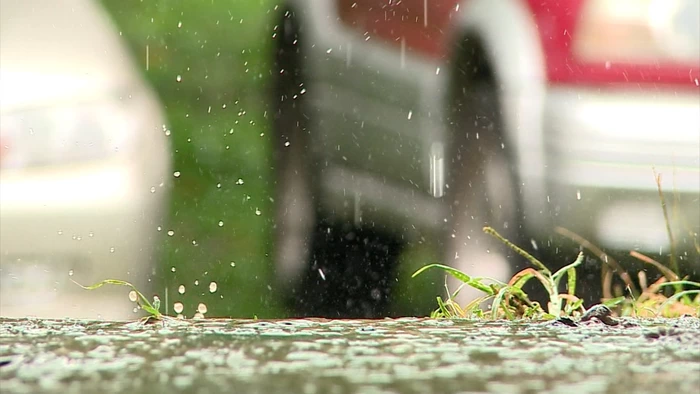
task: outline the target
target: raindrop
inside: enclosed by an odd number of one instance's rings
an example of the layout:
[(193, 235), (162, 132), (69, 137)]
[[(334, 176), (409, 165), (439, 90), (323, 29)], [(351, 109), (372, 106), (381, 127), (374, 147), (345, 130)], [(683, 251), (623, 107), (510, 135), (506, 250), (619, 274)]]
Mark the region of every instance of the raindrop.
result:
[(57, 233), (58, 235), (62, 235), (63, 233), (63, 231), (62, 230), (58, 230)]
[(114, 253), (115, 252), (115, 248), (113, 247), (111, 247), (109, 251), (111, 252), (109, 253)]
[(173, 306), (174, 311), (179, 314), (184, 310), (184, 305), (180, 302), (175, 302)]
[(326, 279), (324, 272), (319, 267), (318, 271), (321, 278), (325, 281)]
[(177, 75), (176, 77), (176, 81), (179, 82), (183, 81), (182, 80), (182, 79), (181, 75)]
[(224, 223), (223, 221), (219, 221), (218, 224), (219, 227), (223, 227)]
[(244, 184), (244, 180), (243, 182), (242, 178), (239, 178), (236, 182), (236, 184), (240, 185)]
[(256, 207), (255, 212), (256, 215), (259, 216), (260, 216), (262, 212)]
[(176, 272), (176, 267), (172, 266), (174, 267), (171, 267), (171, 272), (174, 272), (172, 273)]
[(183, 22), (179, 21), (177, 27), (180, 28), (182, 27), (182, 23)]
[(92, 238), (93, 236), (94, 238), (94, 234), (92, 231), (88, 233), (88, 236)]
[(186, 290), (184, 285), (181, 284), (178, 288), (178, 293), (180, 294), (184, 294)]
[(195, 286), (198, 286), (199, 285), (199, 281), (197, 280), (195, 280), (194, 283)]
[(181, 172), (180, 171), (176, 171), (173, 173), (174, 177), (179, 178), (181, 174)]
[(408, 112), (408, 114), (407, 119), (410, 120), (411, 120), (412, 116), (412, 110)]
[(440, 71), (440, 67), (437, 67), (436, 70), (435, 75), (439, 75)]
[(332, 48), (330, 48), (326, 50), (326, 53), (329, 54), (332, 52)]
[(216, 187), (219, 188), (221, 188), (221, 183), (217, 183)]
[(74, 271), (71, 269), (68, 274), (69, 276), (73, 276), (74, 275)]
[(156, 189), (153, 185), (150, 189), (151, 194), (152, 193), (155, 193)]
[(198, 308), (197, 306), (197, 311), (202, 314), (202, 315), (207, 313), (207, 306), (203, 303), (199, 303)]
[(235, 267), (236, 265), (237, 264), (233, 261), (231, 261), (230, 264), (231, 267)]
[(290, 142), (288, 141), (287, 140), (284, 144), (285, 147), (289, 147), (290, 146)]
[(581, 200), (581, 194), (580, 190), (577, 190), (576, 192), (576, 196), (577, 200)]
[(129, 293), (129, 298), (131, 302), (136, 302), (138, 300), (138, 296), (136, 292), (137, 291), (131, 290)]
[(216, 282), (212, 281), (209, 285), (209, 289), (210, 293), (215, 293), (217, 290), (218, 286)]
[(536, 241), (534, 240), (536, 239), (531, 239), (531, 244), (534, 250), (538, 250), (538, 245)]
[(169, 230), (167, 233), (167, 235), (172, 237), (175, 234), (173, 230)]

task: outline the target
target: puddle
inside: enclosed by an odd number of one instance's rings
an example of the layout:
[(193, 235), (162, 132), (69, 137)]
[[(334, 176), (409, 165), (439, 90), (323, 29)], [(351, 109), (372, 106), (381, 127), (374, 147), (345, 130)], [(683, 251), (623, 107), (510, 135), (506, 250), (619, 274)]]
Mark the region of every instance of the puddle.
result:
[(3, 393), (152, 392), (195, 393), (233, 392), (256, 393), (293, 392), (306, 393), (390, 393), (463, 392), (508, 393), (696, 393), (700, 383), (700, 318), (667, 320), (623, 321), (616, 327), (593, 321), (574, 327), (552, 322), (531, 323), (455, 321), (407, 318), (366, 321), (306, 320), (262, 321), (240, 320), (204, 320), (175, 324), (142, 326), (134, 323), (64, 320), (0, 319), (0, 385)]

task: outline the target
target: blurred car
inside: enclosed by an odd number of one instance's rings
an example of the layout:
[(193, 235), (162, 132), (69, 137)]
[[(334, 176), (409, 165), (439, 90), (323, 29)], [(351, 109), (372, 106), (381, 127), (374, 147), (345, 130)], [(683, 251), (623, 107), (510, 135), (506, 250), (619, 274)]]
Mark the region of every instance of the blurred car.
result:
[[(609, 250), (635, 250), (667, 254), (670, 247), (653, 172), (662, 173), (665, 191), (673, 190), (681, 218), (671, 221), (682, 261), (698, 264), (693, 242), (700, 229), (700, 2), (691, 0), (289, 0), (282, 4), (274, 33), (276, 56), (274, 107), (277, 171), (276, 266), (280, 284), (293, 293), (294, 301), (312, 314), (377, 315), (387, 297), (375, 278), (392, 272), (390, 258), (407, 242), (434, 242), (445, 262), (473, 275), (506, 281), (523, 262), (481, 230), (488, 224), (510, 239), (542, 246), (560, 225)], [(341, 296), (336, 289), (351, 283), (354, 294), (328, 307), (329, 299)], [(361, 255), (351, 252), (362, 245), (387, 245), (377, 253)], [(461, 300), (473, 299), (477, 293), (464, 289)]]
[(0, 0), (0, 317), (22, 316), (120, 319), (134, 317), (126, 288), (104, 288), (90, 292), (80, 288), (69, 279), (88, 285), (107, 278), (128, 280), (146, 293), (153, 290), (150, 280), (156, 263), (153, 253), (157, 242), (158, 226), (162, 225), (166, 215), (171, 155), (165, 131), (165, 118), (155, 95), (142, 79), (116, 29), (98, 2), (89, 0), (46, 2), (38, 0)]

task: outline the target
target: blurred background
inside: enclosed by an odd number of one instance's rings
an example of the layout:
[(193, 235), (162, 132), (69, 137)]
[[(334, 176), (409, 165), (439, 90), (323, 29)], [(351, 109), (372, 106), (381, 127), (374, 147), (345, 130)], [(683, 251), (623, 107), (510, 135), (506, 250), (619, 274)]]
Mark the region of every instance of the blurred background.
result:
[[(22, 315), (24, 308), (39, 297), (54, 313), (57, 302), (75, 316), (129, 317), (135, 314), (110, 314), (116, 309), (98, 302), (101, 289), (86, 296), (69, 279), (88, 284), (107, 278), (124, 279), (159, 295), (172, 315), (175, 303), (183, 304), (177, 312), (191, 318), (198, 310), (209, 317), (279, 317), (291, 313), (283, 306), (273, 280), (272, 241), (274, 218), (270, 93), (273, 72), (273, 37), (279, 16), (279, 0), (133, 1), (74, 2), (60, 7), (46, 7), (43, 2), (2, 0), (2, 167), (2, 309), (0, 315)], [(436, 289), (445, 277), (439, 273), (409, 280), (414, 269), (442, 258), (435, 250), (419, 243), (410, 243), (403, 249), (391, 301), (395, 315), (425, 314), (434, 308)], [(48, 146), (38, 145), (18, 130), (38, 130), (51, 126), (64, 133)], [(53, 71), (72, 70), (75, 79), (63, 81), (37, 67), (58, 59)], [(74, 134), (86, 122), (92, 122), (107, 131), (98, 138)], [(98, 166), (87, 164), (84, 152), (95, 152), (98, 145), (111, 154)], [(85, 247), (100, 264), (92, 267), (74, 252)], [(80, 87), (77, 97), (67, 99), (61, 96), (65, 86)], [(563, 261), (570, 261), (579, 248), (572, 244), (562, 251)], [(63, 289), (71, 289), (75, 298), (53, 299)], [(45, 187), (32, 186), (25, 176), (43, 180)], [(106, 290), (104, 294), (125, 293), (124, 289)], [(128, 53), (133, 62), (124, 61), (120, 51)], [(59, 53), (70, 48), (71, 57)], [(71, 19), (84, 12), (85, 19)], [(69, 156), (70, 163), (59, 162)]]

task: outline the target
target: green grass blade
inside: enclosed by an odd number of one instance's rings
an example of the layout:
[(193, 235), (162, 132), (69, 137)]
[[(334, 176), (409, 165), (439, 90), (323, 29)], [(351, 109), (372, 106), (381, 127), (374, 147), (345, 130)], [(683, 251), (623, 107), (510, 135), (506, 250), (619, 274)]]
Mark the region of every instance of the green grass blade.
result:
[[(493, 300), (491, 309), (492, 317), (494, 320), (498, 318), (498, 314), (499, 306), (501, 306), (503, 299), (507, 293), (510, 287), (503, 287), (495, 296)], [(509, 320), (511, 320), (514, 318), (512, 316), (508, 316), (510, 312), (507, 310), (507, 306), (503, 305), (501, 308), (503, 309), (505, 313)]]
[(557, 289), (561, 279), (566, 272), (571, 269), (575, 269), (578, 266), (582, 264), (584, 260), (584, 256), (583, 252), (579, 252), (578, 256), (574, 262), (563, 267), (559, 269), (556, 273), (552, 275), (552, 279), (555, 289)]
[(484, 227), (483, 230), (486, 233), (495, 237), (507, 246), (525, 258), (534, 266), (541, 271), (547, 275), (551, 275), (550, 270), (541, 262), (533, 256), (523, 249), (512, 243), (499, 234), (496, 230), (490, 227)]
[(480, 280), (476, 280), (468, 275), (459, 270), (449, 266), (435, 263), (436, 264), (430, 264), (422, 267), (413, 274), (412, 277), (413, 278), (427, 270), (433, 268), (437, 268), (442, 270), (451, 275), (457, 279), (468, 285), (489, 295), (493, 295), (494, 293), (493, 289), (487, 285), (483, 284)]
[(529, 273), (522, 275), (512, 286), (516, 288), (520, 289), (531, 279), (535, 277), (536, 276), (532, 273)]
[(573, 295), (575, 295), (576, 287), (577, 276), (575, 267), (568, 270), (567, 271), (567, 286), (568, 294)]
[(677, 281), (666, 282), (656, 285), (660, 288), (661, 288), (669, 286), (675, 286), (673, 287), (680, 285), (697, 287), (700, 288), (700, 283), (698, 282), (684, 280), (681, 280)]
[(99, 288), (105, 285), (116, 285), (128, 287), (132, 289), (137, 295), (140, 301), (140, 305), (146, 312), (159, 317), (161, 316), (160, 312), (155, 308), (151, 304), (148, 300), (135, 286), (128, 282), (120, 280), (112, 279), (106, 279), (104, 280), (89, 286), (85, 286), (77, 282), (72, 279), (69, 279), (74, 283), (82, 288), (86, 290), (94, 290)]
[(687, 290), (677, 293), (676, 293), (670, 297), (659, 306), (658, 309), (659, 313), (662, 313), (664, 308), (669, 304), (676, 301), (681, 298), (684, 297), (688, 296), (692, 294), (700, 294), (700, 289), (696, 290)]
[(602, 305), (606, 306), (609, 308), (613, 308), (617, 306), (626, 300), (626, 296), (621, 296), (611, 299), (607, 300), (603, 302), (602, 301)]

